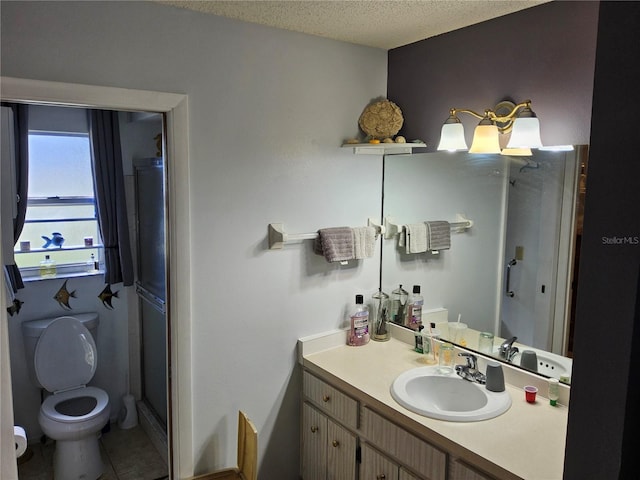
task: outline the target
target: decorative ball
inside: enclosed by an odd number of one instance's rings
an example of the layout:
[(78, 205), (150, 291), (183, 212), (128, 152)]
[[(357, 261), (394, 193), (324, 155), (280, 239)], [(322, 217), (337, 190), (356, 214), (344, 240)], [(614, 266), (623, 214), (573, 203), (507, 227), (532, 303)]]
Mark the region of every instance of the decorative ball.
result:
[(395, 104), (388, 100), (382, 100), (374, 103), (366, 107), (360, 117), (358, 122), (361, 129), (368, 135), (374, 138), (382, 139), (396, 135), (403, 125), (403, 117), (400, 108)]

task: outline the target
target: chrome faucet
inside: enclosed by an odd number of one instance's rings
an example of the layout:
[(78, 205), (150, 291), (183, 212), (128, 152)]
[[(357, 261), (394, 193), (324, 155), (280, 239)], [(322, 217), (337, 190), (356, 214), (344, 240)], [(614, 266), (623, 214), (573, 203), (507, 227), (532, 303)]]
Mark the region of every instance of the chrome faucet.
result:
[(461, 377), (466, 380), (484, 385), (486, 382), (486, 376), (482, 373), (477, 370), (477, 357), (470, 353), (462, 352), (457, 355), (466, 358), (466, 365), (456, 365), (455, 369), (457, 374)]
[(505, 340), (499, 347), (499, 353), (500, 357), (510, 363), (511, 363), (515, 356), (519, 351), (518, 347), (514, 347), (513, 344), (518, 338), (514, 336), (509, 339)]

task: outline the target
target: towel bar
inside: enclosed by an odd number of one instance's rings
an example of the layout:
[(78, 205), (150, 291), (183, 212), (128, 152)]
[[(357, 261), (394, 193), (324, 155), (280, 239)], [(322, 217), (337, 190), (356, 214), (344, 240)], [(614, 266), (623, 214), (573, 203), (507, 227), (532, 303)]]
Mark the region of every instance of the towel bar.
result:
[[(270, 250), (278, 249), (282, 249), (284, 244), (289, 242), (314, 239), (318, 238), (318, 233), (316, 232), (291, 234), (284, 231), (282, 223), (270, 223), (268, 226), (268, 242)], [(367, 224), (375, 228), (376, 230), (376, 236), (385, 232), (384, 226), (377, 223), (374, 218), (369, 218)]]
[[(402, 229), (402, 225), (395, 223), (392, 217), (386, 216), (384, 219), (384, 239), (390, 239), (401, 233)], [(463, 214), (458, 213), (456, 216), (456, 222), (450, 223), (451, 231), (454, 232), (460, 233), (467, 229), (471, 228), (474, 224), (474, 222), (465, 217)]]

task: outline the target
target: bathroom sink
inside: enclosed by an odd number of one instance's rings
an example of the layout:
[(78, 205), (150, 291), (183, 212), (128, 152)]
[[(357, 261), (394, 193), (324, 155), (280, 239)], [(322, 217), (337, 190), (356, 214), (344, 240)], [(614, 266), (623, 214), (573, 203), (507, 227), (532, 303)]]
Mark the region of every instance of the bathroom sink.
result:
[[(572, 360), (562, 356), (548, 352), (528, 347), (522, 347), (519, 353), (518, 352), (512, 360), (510, 364), (521, 366), (522, 351), (529, 350), (536, 352), (537, 362), (537, 372), (546, 376), (563, 380), (566, 384), (571, 375), (572, 365)], [(494, 354), (497, 357), (499, 357), (499, 353), (497, 349)]]
[(437, 365), (412, 369), (400, 374), (393, 383), (391, 389), (391, 394), (396, 402), (411, 411), (432, 418), (457, 422), (467, 422), (484, 420), (496, 417), (508, 410), (511, 405), (511, 396), (506, 392), (493, 392), (488, 390), (482, 385), (465, 380), (454, 373), (450, 374), (439, 374)]

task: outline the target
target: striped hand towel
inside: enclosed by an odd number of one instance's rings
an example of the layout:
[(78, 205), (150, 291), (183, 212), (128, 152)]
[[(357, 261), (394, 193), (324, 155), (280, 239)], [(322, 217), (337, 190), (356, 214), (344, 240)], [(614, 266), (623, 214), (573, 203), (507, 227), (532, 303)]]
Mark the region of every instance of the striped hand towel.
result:
[(428, 221), (426, 223), (428, 235), (429, 250), (434, 251), (450, 249), (451, 245), (451, 230), (449, 222), (445, 221)]
[(314, 251), (318, 254), (323, 255), (328, 262), (343, 262), (345, 261), (355, 259), (354, 238), (353, 230), (349, 227), (332, 227), (318, 230), (318, 236), (314, 245)]

